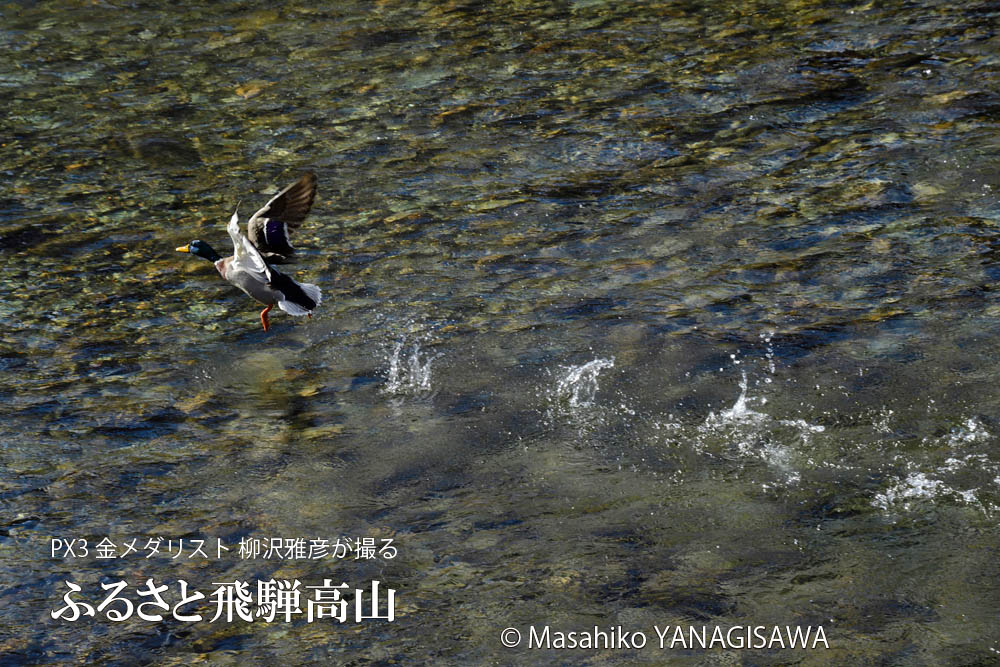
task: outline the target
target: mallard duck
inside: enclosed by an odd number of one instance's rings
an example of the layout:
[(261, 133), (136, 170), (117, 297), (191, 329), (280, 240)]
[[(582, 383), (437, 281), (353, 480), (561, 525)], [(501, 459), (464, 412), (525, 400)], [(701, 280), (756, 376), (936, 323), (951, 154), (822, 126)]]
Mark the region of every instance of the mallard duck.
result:
[(266, 306), (259, 315), (265, 332), (270, 329), (269, 314), (274, 305), (293, 316), (311, 315), (321, 301), (321, 291), (316, 285), (299, 282), (280, 272), (273, 265), (287, 260), (294, 251), (289, 238), (289, 230), (297, 228), (311, 208), (316, 193), (316, 176), (310, 172), (278, 193), (250, 218), (247, 224), (249, 238), (241, 233), (237, 208), (226, 227), (235, 248), (232, 256), (223, 258), (206, 242), (197, 240), (175, 249), (180, 252), (188, 252), (213, 262), (222, 277), (250, 296)]

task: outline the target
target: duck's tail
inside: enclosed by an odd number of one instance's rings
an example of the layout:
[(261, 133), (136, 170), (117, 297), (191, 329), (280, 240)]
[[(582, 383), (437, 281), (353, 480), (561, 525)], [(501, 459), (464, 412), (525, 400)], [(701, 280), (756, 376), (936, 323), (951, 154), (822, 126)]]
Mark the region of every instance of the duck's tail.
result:
[(313, 284), (298, 282), (270, 266), (271, 279), (270, 284), (272, 288), (280, 292), (285, 297), (278, 301), (279, 308), (291, 315), (296, 316), (308, 315), (321, 303), (322, 295), (320, 288)]

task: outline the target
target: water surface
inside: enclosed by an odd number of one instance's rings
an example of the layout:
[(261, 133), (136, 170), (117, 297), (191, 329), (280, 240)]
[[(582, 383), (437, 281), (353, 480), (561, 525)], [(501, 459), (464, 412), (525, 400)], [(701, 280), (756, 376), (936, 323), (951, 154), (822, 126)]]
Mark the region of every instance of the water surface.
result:
[[(985, 664), (997, 655), (1000, 366), (997, 361), (998, 84), (997, 11), (992, 3), (639, 3), (597, 2), (210, 4), (7, 3), (2, 10), (0, 92), (6, 114), (0, 150), (6, 186), (0, 198), (0, 391), (3, 395), (0, 650), (6, 662), (187, 663), (474, 663)], [(397, 590), (395, 621), (202, 623), (52, 619), (71, 580), (96, 604), (101, 583), (128, 581), (132, 593), (149, 578), (212, 590), (212, 581), (281, 579), (366, 585), (376, 579)], [(293, 276), (321, 285), (326, 301), (311, 322), (276, 314), (270, 334), (260, 331), (256, 305), (219, 279), (210, 265), (172, 249), (197, 237), (226, 250), (225, 222), (240, 199), (245, 213), (309, 168), (320, 176), (320, 197), (302, 231)], [(617, 626), (648, 632), (658, 625), (823, 625), (830, 650), (529, 651), (502, 647), (500, 630), (535, 624), (565, 631)], [(51, 558), (52, 538), (114, 541), (327, 538), (394, 540), (395, 558), (339, 559), (145, 558)]]

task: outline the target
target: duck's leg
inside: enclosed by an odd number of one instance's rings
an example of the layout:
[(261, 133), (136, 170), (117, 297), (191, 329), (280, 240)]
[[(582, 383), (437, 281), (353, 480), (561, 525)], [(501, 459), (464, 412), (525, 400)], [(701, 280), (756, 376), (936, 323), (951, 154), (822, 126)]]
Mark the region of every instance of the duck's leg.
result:
[(275, 304), (271, 304), (261, 311), (260, 316), (264, 331), (267, 332), (269, 331), (269, 318), (268, 314)]

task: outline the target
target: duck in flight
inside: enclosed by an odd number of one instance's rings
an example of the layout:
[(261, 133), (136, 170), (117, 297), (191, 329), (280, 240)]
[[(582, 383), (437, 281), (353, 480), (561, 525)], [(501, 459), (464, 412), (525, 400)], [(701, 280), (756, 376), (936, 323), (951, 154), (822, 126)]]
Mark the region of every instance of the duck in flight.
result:
[(310, 172), (279, 192), (248, 220), (246, 236), (240, 230), (237, 208), (226, 227), (235, 248), (231, 257), (221, 257), (207, 242), (196, 240), (175, 250), (193, 254), (213, 262), (222, 277), (265, 306), (259, 315), (265, 332), (270, 328), (269, 313), (274, 306), (294, 316), (310, 315), (321, 302), (321, 291), (316, 285), (299, 282), (279, 271), (273, 264), (284, 263), (295, 252), (290, 240), (290, 231), (298, 228), (312, 207), (316, 192), (316, 175)]

